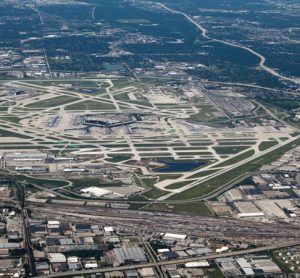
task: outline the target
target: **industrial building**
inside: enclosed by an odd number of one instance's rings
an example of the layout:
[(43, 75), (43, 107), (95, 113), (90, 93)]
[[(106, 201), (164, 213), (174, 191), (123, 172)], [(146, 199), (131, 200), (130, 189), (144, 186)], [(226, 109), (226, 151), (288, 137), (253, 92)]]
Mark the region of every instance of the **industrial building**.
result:
[(238, 217), (263, 217), (264, 215), (264, 214), (256, 205), (249, 201), (240, 201), (238, 202), (234, 202), (234, 205), (239, 212), (238, 215)]
[(148, 261), (144, 251), (142, 248), (136, 245), (130, 245), (128, 246), (124, 246), (117, 248), (115, 248), (106, 254), (106, 260), (114, 266), (123, 265), (127, 263), (139, 263), (146, 262)]
[(172, 233), (167, 233), (164, 235), (164, 239), (166, 239), (171, 240), (169, 239), (176, 240), (185, 240), (187, 237), (187, 235), (184, 235)]
[(267, 199), (263, 199), (265, 200), (256, 200), (255, 202), (256, 204), (264, 213), (270, 217), (284, 218), (283, 219), (288, 218), (288, 217), (285, 213), (276, 203), (276, 201)]

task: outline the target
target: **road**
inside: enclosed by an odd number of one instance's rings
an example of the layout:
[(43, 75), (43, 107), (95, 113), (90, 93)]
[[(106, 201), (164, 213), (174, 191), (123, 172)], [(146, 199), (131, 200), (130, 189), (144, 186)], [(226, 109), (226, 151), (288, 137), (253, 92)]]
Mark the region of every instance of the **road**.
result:
[(94, 6), (92, 12), (92, 19), (94, 22), (95, 18), (95, 14), (96, 6)]
[[(159, 266), (158, 262), (155, 255), (154, 251), (151, 246), (148, 242), (143, 242), (143, 246), (145, 251), (146, 249), (148, 260), (149, 258), (150, 262), (154, 263), (155, 266), (154, 266), (157, 272), (158, 274), (159, 272), (159, 277), (163, 277), (162, 278), (166, 277), (165, 272), (163, 272)], [(141, 241), (143, 240), (141, 239), (140, 239)]]
[(268, 73), (282, 80), (290, 81), (296, 83), (296, 84), (300, 84), (300, 80), (299, 80), (295, 78), (287, 77), (282, 75), (273, 69), (266, 65), (266, 57), (261, 54), (248, 47), (236, 44), (231, 42), (225, 41), (211, 37), (207, 35), (208, 31), (191, 17), (185, 13), (180, 11), (175, 10), (170, 8), (164, 4), (160, 3), (158, 3), (159, 6), (167, 10), (172, 13), (178, 14), (183, 16), (194, 25), (201, 31), (202, 36), (213, 41), (217, 42), (234, 47), (243, 49), (247, 51), (256, 56), (260, 60), (258, 66)]
[(45, 276), (40, 276), (44, 278), (49, 277), (65, 277), (79, 275), (83, 275), (97, 273), (102, 273), (116, 271), (122, 271), (150, 267), (155, 267), (156, 265), (161, 266), (165, 266), (175, 264), (183, 264), (188, 262), (192, 262), (202, 260), (210, 260), (232, 256), (239, 256), (243, 255), (256, 253), (260, 252), (269, 251), (300, 245), (300, 242), (296, 242), (291, 244), (282, 244), (264, 247), (246, 250), (232, 252), (217, 254), (208, 255), (195, 257), (191, 258), (179, 259), (167, 261), (162, 261), (154, 263), (153, 262), (140, 264), (130, 265), (117, 267), (113, 267), (96, 269), (76, 271), (71, 271), (59, 273), (53, 273), (49, 275)]
[(33, 251), (31, 244), (30, 235), (27, 219), (28, 219), (27, 211), (25, 207), (25, 196), (24, 187), (18, 183), (14, 183), (15, 187), (19, 197), (20, 215), (21, 220), (22, 224), (24, 247), (26, 251), (26, 262), (28, 266), (29, 272), (31, 274), (35, 276), (36, 274), (35, 263)]

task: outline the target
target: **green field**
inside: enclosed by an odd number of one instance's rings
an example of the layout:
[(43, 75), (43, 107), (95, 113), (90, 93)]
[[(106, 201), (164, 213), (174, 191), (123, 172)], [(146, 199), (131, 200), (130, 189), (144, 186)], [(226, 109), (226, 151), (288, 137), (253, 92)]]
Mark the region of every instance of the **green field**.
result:
[(23, 139), (30, 139), (31, 137), (24, 135), (16, 133), (11, 131), (0, 129), (0, 137), (13, 137)]
[(101, 181), (99, 178), (83, 178), (81, 179), (71, 179), (68, 181), (72, 182), (72, 187), (81, 188), (82, 188), (93, 186), (100, 187), (117, 186), (121, 186), (122, 184), (121, 182), (116, 180), (110, 183)]
[(120, 94), (115, 94), (114, 97), (115, 99), (120, 101), (124, 101), (126, 102), (130, 100), (128, 94), (129, 93), (118, 93)]
[(218, 170), (205, 170), (207, 171), (203, 171), (193, 175), (190, 177), (189, 177), (190, 179), (204, 177), (208, 175), (212, 174)]
[(206, 271), (207, 277), (210, 278), (221, 278), (225, 277), (222, 273), (220, 269), (218, 268), (215, 269), (211, 271)]
[(63, 186), (68, 185), (68, 182), (63, 180), (53, 180), (36, 178), (20, 175), (18, 175), (14, 177), (15, 180), (21, 182), (21, 181), (23, 182), (24, 181), (28, 183), (35, 184), (40, 186), (44, 186), (46, 187), (50, 185), (53, 187), (59, 187)]
[(161, 181), (169, 179), (176, 179), (180, 177), (182, 175), (178, 174), (160, 174), (159, 177), (159, 181)]
[(148, 191), (142, 194), (142, 196), (143, 196), (149, 199), (157, 199), (162, 196), (168, 193), (165, 191), (163, 191), (155, 187), (154, 187), (152, 188)]
[(84, 111), (89, 110), (114, 110), (115, 108), (114, 104), (102, 102), (89, 100), (87, 100), (85, 101), (79, 102), (65, 107), (66, 110), (80, 110)]
[(259, 146), (259, 150), (262, 151), (266, 150), (278, 144), (278, 142), (274, 140), (270, 140), (272, 141), (265, 141), (261, 142)]
[(254, 155), (255, 151), (254, 150), (250, 150), (248, 151), (247, 151), (230, 159), (227, 160), (214, 166), (214, 168), (224, 167), (227, 166), (235, 164), (248, 158)]
[(126, 155), (116, 155), (112, 156), (110, 157), (112, 158), (106, 159), (107, 161), (115, 163), (124, 161), (132, 158), (130, 157), (132, 156)]
[(26, 105), (26, 107), (31, 108), (43, 108), (54, 107), (66, 104), (80, 99), (70, 96), (58, 96), (53, 98), (52, 98), (35, 102), (30, 104)]
[(9, 150), (28, 150), (32, 149), (35, 150), (39, 149), (39, 150), (43, 149), (45, 150), (50, 148), (43, 146), (30, 145), (32, 146), (26, 145), (15, 145), (7, 146), (9, 145), (4, 145), (0, 143), (0, 149)]
[(216, 152), (221, 155), (226, 154), (224, 155), (229, 154), (236, 154), (242, 151), (243, 151), (249, 147), (247, 146), (225, 146), (227, 147), (219, 146), (221, 147), (216, 146), (218, 147), (213, 147)]
[(180, 182), (172, 184), (167, 186), (166, 189), (177, 189), (181, 188), (190, 183), (190, 181), (182, 181), (184, 182)]
[(19, 117), (13, 116), (2, 116), (4, 117), (0, 117), (0, 119), (6, 121), (14, 123), (19, 123), (21, 119)]

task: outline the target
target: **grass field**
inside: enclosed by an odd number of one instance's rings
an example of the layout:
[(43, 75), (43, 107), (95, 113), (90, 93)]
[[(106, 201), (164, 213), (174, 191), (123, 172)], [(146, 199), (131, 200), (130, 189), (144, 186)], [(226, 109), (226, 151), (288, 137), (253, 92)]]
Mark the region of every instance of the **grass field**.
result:
[(19, 117), (13, 116), (6, 116), (4, 117), (0, 117), (1, 120), (8, 121), (14, 123), (19, 123), (21, 119)]
[(261, 142), (259, 146), (259, 150), (262, 151), (266, 150), (278, 144), (278, 142), (274, 140), (270, 140), (272, 141), (265, 141)]
[(59, 187), (64, 186), (68, 184), (66, 181), (60, 180), (51, 180), (45, 179), (33, 178), (26, 176), (19, 175), (14, 177), (16, 181), (25, 181), (29, 183), (35, 184), (40, 186), (44, 186), (51, 185), (57, 187)]
[(219, 268), (217, 268), (211, 271), (206, 271), (207, 277), (210, 278), (223, 278), (224, 276)]
[(40, 149), (38, 150), (45, 149), (43, 150), (49, 149), (49, 148), (45, 146), (25, 145), (13, 145), (7, 146), (9, 145), (4, 145), (0, 143), (0, 149), (9, 150), (31, 150), (31, 149), (35, 150)]
[(110, 157), (112, 158), (106, 159), (107, 161), (116, 163), (117, 162), (121, 162), (126, 160), (131, 159), (131, 156), (127, 155), (116, 155), (112, 156)]
[(105, 183), (98, 178), (86, 178), (82, 179), (71, 179), (68, 181), (72, 182), (72, 186), (78, 188), (82, 188), (94, 186), (99, 187), (117, 186), (121, 186), (123, 184), (119, 181), (117, 181), (117, 180), (110, 183)]
[(121, 94), (117, 94), (113, 97), (117, 100), (122, 101), (127, 101), (125, 102), (129, 101), (129, 98), (128, 93), (119, 93)]
[(218, 154), (222, 155), (225, 154), (236, 154), (248, 148), (248, 146), (217, 146), (219, 147), (214, 147), (214, 149), (217, 153)]
[(22, 139), (29, 139), (30, 137), (25, 135), (19, 134), (11, 131), (0, 129), (0, 137), (14, 137)]
[(162, 196), (166, 194), (168, 192), (164, 191), (163, 191), (157, 188), (154, 187), (152, 188), (148, 191), (142, 194), (142, 196), (144, 196), (149, 199), (157, 199)]
[(188, 178), (194, 179), (192, 178), (197, 178), (204, 177), (213, 173), (217, 171), (218, 170), (205, 170), (207, 171), (203, 171), (193, 175), (190, 177)]
[(217, 140), (217, 141), (219, 145), (220, 146), (224, 145), (228, 146), (232, 145), (233, 146), (248, 146), (256, 144), (256, 141), (248, 141), (240, 139), (241, 141), (242, 142), (238, 141), (230, 140), (231, 141)]
[(38, 101), (27, 105), (26, 107), (31, 108), (43, 108), (54, 107), (62, 105), (78, 100), (78, 98), (70, 96), (59, 96), (45, 100)]
[(166, 189), (177, 189), (181, 188), (190, 183), (190, 181), (182, 181), (184, 182), (180, 182), (172, 184), (167, 186)]
[(176, 179), (180, 177), (182, 175), (178, 174), (160, 174), (159, 177), (159, 181), (161, 181), (171, 179)]
[(230, 159), (216, 165), (213, 167), (216, 168), (223, 167), (235, 164), (248, 158), (254, 155), (255, 151), (254, 150), (251, 150), (247, 151)]
[(84, 111), (89, 110), (114, 110), (115, 108), (115, 106), (114, 105), (110, 103), (99, 102), (97, 101), (87, 100), (85, 101), (80, 102), (67, 106), (66, 105), (66, 110), (80, 110)]

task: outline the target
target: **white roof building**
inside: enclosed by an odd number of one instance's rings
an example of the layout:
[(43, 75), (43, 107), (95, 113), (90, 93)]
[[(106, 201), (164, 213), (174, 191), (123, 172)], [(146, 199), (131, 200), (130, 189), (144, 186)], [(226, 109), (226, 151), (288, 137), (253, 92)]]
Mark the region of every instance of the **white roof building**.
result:
[(254, 263), (256, 267), (262, 269), (264, 273), (280, 273), (281, 271), (281, 270), (277, 265), (276, 263), (269, 259), (254, 259), (253, 258), (252, 263)]
[(63, 263), (67, 262), (67, 260), (64, 254), (60, 253), (48, 253), (48, 256), (50, 263)]
[(226, 246), (223, 246), (223, 247), (216, 249), (216, 253), (221, 253), (226, 252), (230, 249)]
[(250, 276), (254, 276), (255, 274), (252, 268), (242, 268), (242, 269), (245, 274), (245, 275)]
[(236, 261), (239, 265), (241, 268), (250, 268), (252, 267), (250, 263), (244, 258), (237, 258)]
[(67, 259), (68, 263), (78, 263), (79, 261), (78, 257), (74, 256), (69, 257)]
[(91, 269), (98, 268), (98, 267), (97, 263), (85, 263), (84, 266), (85, 269)]
[(164, 249), (158, 249), (157, 252), (160, 253), (168, 252), (171, 250), (167, 248), (162, 248)]
[(187, 237), (187, 235), (177, 234), (170, 233), (166, 233), (164, 236), (164, 239), (168, 239), (181, 240), (185, 240)]
[(206, 260), (201, 260), (203, 261), (193, 262), (187, 262), (185, 265), (186, 268), (196, 268), (205, 267), (209, 267), (210, 265), (208, 261)]
[(104, 231), (107, 232), (114, 232), (114, 228), (112, 227), (104, 227)]
[(266, 215), (262, 212), (253, 212), (251, 213), (240, 213), (239, 212), (238, 217), (242, 218), (247, 217), (263, 217)]
[(143, 277), (155, 277), (155, 273), (153, 269), (154, 268), (149, 267), (147, 268), (143, 268), (138, 270), (139, 274)]
[(61, 223), (58, 221), (48, 221), (48, 225), (58, 225)]

